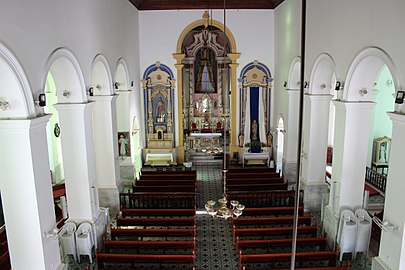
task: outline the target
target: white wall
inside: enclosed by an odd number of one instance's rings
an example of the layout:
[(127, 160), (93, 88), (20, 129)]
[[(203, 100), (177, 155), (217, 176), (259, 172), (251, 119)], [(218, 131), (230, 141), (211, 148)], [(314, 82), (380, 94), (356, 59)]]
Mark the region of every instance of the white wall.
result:
[(84, 1), (78, 0), (65, 1), (43, 0), (32, 1), (14, 0), (5, 0), (1, 2), (0, 15), (0, 42), (7, 46), (15, 55), (23, 67), (35, 96), (43, 90), (47, 71), (43, 69), (49, 56), (56, 48), (65, 47), (72, 51), (80, 63), (86, 81), (86, 85), (90, 85), (91, 62), (98, 53), (102, 53), (107, 58), (111, 70), (115, 70), (115, 65), (120, 57), (124, 58), (127, 62), (131, 77), (135, 78), (134, 73), (138, 71), (137, 64), (138, 32), (137, 23), (138, 11), (126, 0), (118, 0), (114, 1), (104, 0), (88, 0)]

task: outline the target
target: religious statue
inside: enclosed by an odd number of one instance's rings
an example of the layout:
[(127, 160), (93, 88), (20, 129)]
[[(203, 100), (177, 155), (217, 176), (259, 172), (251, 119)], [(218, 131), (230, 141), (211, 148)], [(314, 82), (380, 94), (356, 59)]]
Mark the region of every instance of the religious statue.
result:
[(198, 65), (196, 66), (198, 67), (196, 83), (196, 92), (203, 93), (212, 92), (216, 92), (215, 89), (215, 81), (213, 69), (213, 60), (211, 55), (211, 51), (208, 49), (203, 48), (199, 52), (197, 58)]
[(252, 140), (257, 140), (258, 138), (258, 125), (256, 120), (253, 120), (252, 124), (251, 124)]
[(268, 147), (272, 147), (273, 143), (273, 136), (270, 131), (269, 133), (268, 131), (267, 136), (267, 145)]
[(156, 106), (156, 122), (165, 122), (165, 118), (166, 114), (165, 105), (162, 99), (163, 98), (159, 98), (159, 99)]
[(125, 156), (129, 155), (129, 151), (127, 151), (128, 145), (128, 141), (125, 137), (124, 134), (120, 134), (119, 136), (119, 140), (118, 141), (120, 150), (119, 152), (120, 156)]
[(243, 147), (244, 141), (244, 137), (243, 133), (239, 133), (238, 138), (238, 143), (239, 147)]

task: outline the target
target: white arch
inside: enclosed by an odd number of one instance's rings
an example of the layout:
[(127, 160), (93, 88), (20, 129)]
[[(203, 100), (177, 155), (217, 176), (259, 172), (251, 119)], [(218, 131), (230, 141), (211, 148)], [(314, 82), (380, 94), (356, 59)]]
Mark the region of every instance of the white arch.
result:
[(331, 89), (335, 87), (336, 81), (336, 66), (335, 62), (331, 56), (326, 53), (322, 53), (316, 60), (313, 66), (310, 77), (310, 85), (308, 93), (313, 94), (320, 94), (329, 95)]
[(0, 118), (32, 118), (36, 116), (35, 106), (30, 85), (23, 69), (16, 57), (11, 52), (7, 47), (0, 43), (0, 72), (3, 73), (1, 77), (2, 82), (0, 82), (0, 97), (3, 97), (10, 105), (10, 110), (4, 111), (0, 110)]
[(48, 73), (51, 72), (56, 84), (58, 101), (60, 103), (80, 103), (87, 102), (87, 97), (84, 77), (79, 62), (72, 52), (65, 48), (59, 48), (52, 52), (48, 59), (44, 68), (43, 88), (44, 90)]
[[(385, 64), (390, 71), (395, 85), (395, 89), (400, 89), (400, 83), (398, 73), (393, 61), (389, 55), (384, 51), (382, 49), (374, 47), (369, 47), (360, 52), (353, 61), (350, 67), (346, 77), (343, 95), (343, 100), (350, 101), (373, 101), (372, 92), (373, 85), (378, 73)], [(361, 96), (360, 89), (364, 89), (368, 92)]]
[(115, 82), (118, 82), (119, 86), (117, 90), (129, 90), (130, 88), (129, 77), (128, 68), (126, 62), (123, 58), (120, 58), (117, 63), (116, 67)]
[(299, 89), (300, 77), (301, 62), (301, 58), (298, 56), (297, 56), (292, 60), (289, 71), (288, 84), (288, 89)]
[(91, 79), (90, 77), (91, 86), (95, 95), (114, 95), (114, 89), (112, 81), (111, 69), (110, 68), (107, 60), (102, 54), (98, 54), (94, 59), (91, 66)]

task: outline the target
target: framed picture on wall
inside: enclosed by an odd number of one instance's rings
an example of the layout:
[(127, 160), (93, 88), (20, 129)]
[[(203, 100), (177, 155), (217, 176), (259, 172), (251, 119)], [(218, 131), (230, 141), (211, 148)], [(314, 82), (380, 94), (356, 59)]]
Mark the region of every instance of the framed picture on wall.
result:
[(119, 155), (120, 157), (124, 157), (128, 156), (129, 157), (131, 156), (130, 149), (130, 141), (129, 132), (118, 132), (118, 145)]

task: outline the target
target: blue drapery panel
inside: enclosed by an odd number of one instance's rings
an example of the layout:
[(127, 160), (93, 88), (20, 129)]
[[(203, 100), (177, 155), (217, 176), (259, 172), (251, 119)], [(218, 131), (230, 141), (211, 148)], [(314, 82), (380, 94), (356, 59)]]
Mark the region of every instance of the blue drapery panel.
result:
[(250, 90), (250, 122), (251, 132), (250, 136), (252, 139), (252, 126), (251, 126), (253, 121), (256, 120), (256, 121), (258, 125), (257, 136), (259, 137), (260, 132), (259, 129), (259, 123), (258, 119), (259, 109), (259, 87), (250, 87), (249, 92)]

